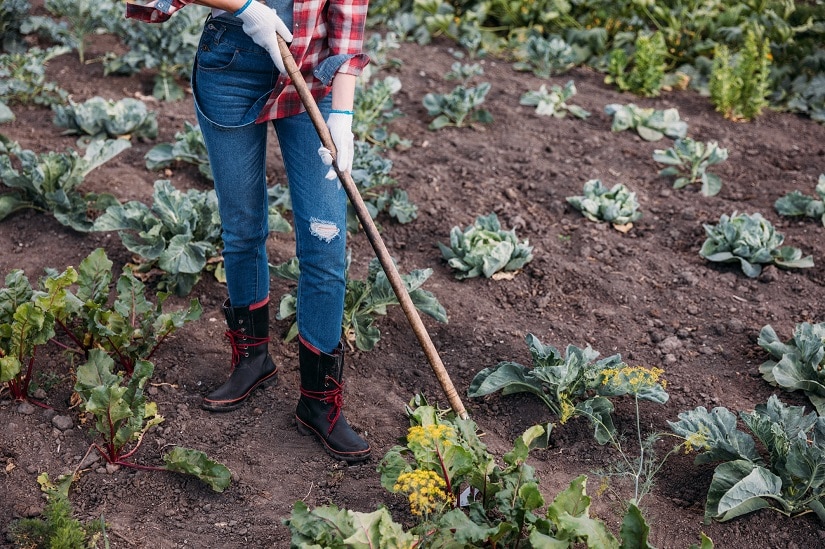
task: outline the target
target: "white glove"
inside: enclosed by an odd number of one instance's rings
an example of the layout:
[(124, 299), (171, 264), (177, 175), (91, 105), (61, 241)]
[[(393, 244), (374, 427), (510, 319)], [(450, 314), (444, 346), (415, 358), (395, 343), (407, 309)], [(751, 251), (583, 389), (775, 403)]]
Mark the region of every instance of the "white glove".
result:
[[(327, 123), (331, 136), (337, 152), (336, 159), (336, 165), (340, 172), (346, 172), (351, 170), (353, 164), (354, 154), (354, 136), (351, 129), (353, 118), (352, 114), (333, 112), (328, 115)], [(332, 159), (331, 152), (323, 146), (319, 148), (318, 152), (322, 160), (325, 165), (332, 166)], [(337, 175), (334, 168), (331, 168), (325, 177), (329, 180), (335, 179)]]
[(234, 14), (243, 21), (243, 31), (252, 38), (255, 43), (267, 50), (281, 74), (287, 74), (278, 44), (277, 35), (281, 36), (286, 42), (291, 42), (293, 38), (292, 34), (278, 15), (275, 10), (254, 0)]

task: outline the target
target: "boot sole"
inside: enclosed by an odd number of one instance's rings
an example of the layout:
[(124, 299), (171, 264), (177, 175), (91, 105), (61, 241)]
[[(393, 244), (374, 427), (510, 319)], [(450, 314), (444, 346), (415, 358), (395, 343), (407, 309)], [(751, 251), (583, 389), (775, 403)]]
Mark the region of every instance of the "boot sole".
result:
[(201, 406), (205, 410), (213, 412), (226, 412), (235, 410), (241, 407), (254, 391), (258, 389), (277, 382), (277, 369), (270, 374), (255, 383), (241, 398), (230, 401), (211, 401), (203, 400)]
[(342, 453), (335, 450), (329, 446), (321, 435), (310, 426), (306, 424), (296, 415), (297, 429), (300, 434), (306, 436), (312, 435), (321, 442), (325, 450), (331, 457), (351, 463), (356, 463), (367, 460), (371, 454), (371, 448), (361, 452), (353, 453)]

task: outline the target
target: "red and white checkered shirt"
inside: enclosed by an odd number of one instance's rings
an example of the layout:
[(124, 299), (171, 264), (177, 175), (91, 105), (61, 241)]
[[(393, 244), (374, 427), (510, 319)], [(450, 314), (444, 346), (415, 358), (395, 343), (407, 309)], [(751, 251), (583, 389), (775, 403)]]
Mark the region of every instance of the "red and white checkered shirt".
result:
[[(332, 56), (343, 56), (345, 60), (336, 71), (357, 76), (370, 60), (362, 51), (368, 6), (368, 0), (295, 0), (293, 16), (293, 39), (290, 50), (305, 79), (313, 97), (317, 100), (329, 93), (333, 74), (316, 76), (314, 72), (324, 60)], [(295, 115), (302, 112), (304, 108), (297, 91), (287, 75), (281, 74), (275, 87), (257, 120), (259, 122)], [(196, 0), (160, 0), (152, 7), (127, 3), (126, 17), (152, 23), (159, 23), (168, 20), (172, 14)]]

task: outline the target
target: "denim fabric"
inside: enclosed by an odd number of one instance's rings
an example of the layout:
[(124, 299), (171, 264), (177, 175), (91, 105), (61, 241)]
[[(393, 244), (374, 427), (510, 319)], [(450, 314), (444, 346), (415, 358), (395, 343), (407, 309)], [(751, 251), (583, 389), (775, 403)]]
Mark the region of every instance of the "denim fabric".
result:
[[(252, 42), (239, 26), (219, 17), (205, 23), (192, 75), (196, 113), (208, 152), (218, 198), (223, 231), (224, 256), (229, 296), (233, 306), (245, 306), (262, 301), (269, 293), (268, 259), (265, 245), (268, 234), (268, 211), (265, 173), (268, 125), (253, 123), (274, 86), (278, 73), (266, 51)], [(292, 202), (297, 255), (301, 272), (298, 287), (297, 319), (299, 332), (309, 343), (325, 352), (332, 352), (339, 344), (345, 291), (346, 242), (346, 194), (337, 180), (329, 181), (324, 177), (328, 170), (317, 153), (321, 143), (308, 114), (302, 114), (273, 121), (285, 166)], [(330, 108), (331, 97), (327, 96), (318, 103), (325, 118)]]

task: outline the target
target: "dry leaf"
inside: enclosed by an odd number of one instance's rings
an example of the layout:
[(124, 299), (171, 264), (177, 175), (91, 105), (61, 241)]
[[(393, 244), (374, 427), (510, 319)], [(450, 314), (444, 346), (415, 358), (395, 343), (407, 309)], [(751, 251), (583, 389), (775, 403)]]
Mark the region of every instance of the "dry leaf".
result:
[(513, 271), (509, 272), (497, 272), (490, 277), (494, 280), (510, 280), (514, 279), (518, 271)]
[(622, 225), (617, 224), (613, 224), (613, 228), (618, 231), (623, 233), (627, 233), (628, 232), (632, 229), (633, 225), (632, 221), (631, 223), (622, 224)]

